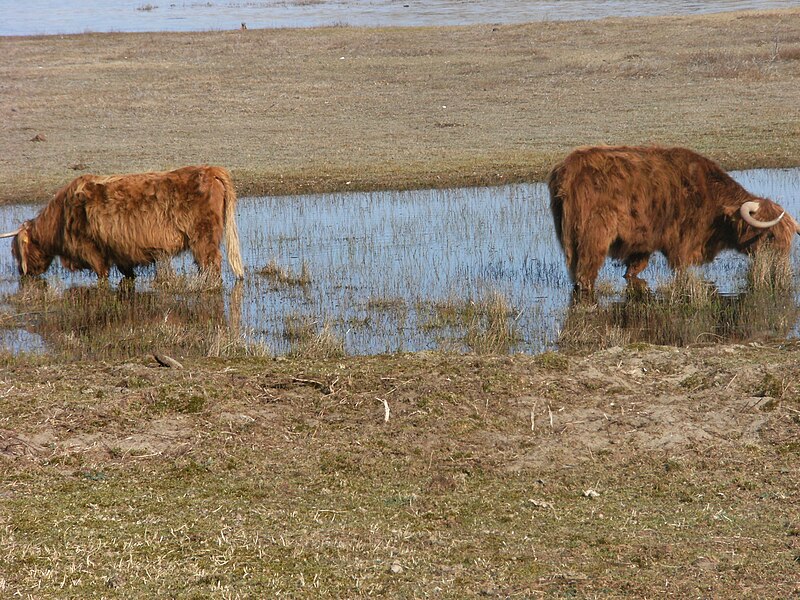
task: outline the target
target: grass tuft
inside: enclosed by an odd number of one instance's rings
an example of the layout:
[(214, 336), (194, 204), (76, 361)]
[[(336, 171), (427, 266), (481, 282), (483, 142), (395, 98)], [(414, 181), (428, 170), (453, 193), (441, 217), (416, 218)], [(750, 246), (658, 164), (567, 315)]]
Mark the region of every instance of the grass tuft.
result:
[(498, 292), (492, 291), (474, 304), (468, 324), (465, 339), (467, 346), (473, 351), (479, 354), (507, 354), (518, 342), (520, 337), (512, 317), (513, 311), (505, 297)]
[(344, 341), (335, 331), (331, 324), (326, 322), (318, 328), (318, 322), (306, 316), (289, 316), (285, 321), (284, 335), (290, 342), (290, 349), (287, 356), (294, 358), (319, 359), (339, 358), (345, 356)]
[(264, 267), (257, 271), (258, 274), (271, 280), (276, 283), (291, 286), (300, 286), (304, 287), (310, 285), (312, 281), (309, 268), (307, 262), (303, 260), (300, 273), (295, 273), (278, 265), (273, 259)]

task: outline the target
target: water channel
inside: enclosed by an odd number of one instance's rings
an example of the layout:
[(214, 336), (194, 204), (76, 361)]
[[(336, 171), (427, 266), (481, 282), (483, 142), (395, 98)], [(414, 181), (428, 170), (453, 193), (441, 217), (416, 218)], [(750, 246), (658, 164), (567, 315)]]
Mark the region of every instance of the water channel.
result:
[[(537, 352), (558, 347), (568, 322), (571, 288), (563, 257), (554, 234), (545, 185), (539, 184), (500, 187), (400, 192), (353, 193), (239, 199), (237, 217), (247, 275), (235, 294), (230, 269), (224, 264), (225, 292), (220, 305), (227, 318), (234, 314), (243, 337), (276, 353), (286, 352), (292, 345), (286, 330), (292, 322), (330, 327), (345, 343), (346, 352), (362, 354), (446, 348), (469, 350), (464, 340), (469, 323), (446, 318), (449, 313), (477, 319), (470, 307), (482, 307), (490, 297), (501, 297), (509, 308), (508, 318), (518, 336), (513, 351)], [(774, 199), (792, 214), (800, 217), (800, 169), (738, 171), (732, 175), (753, 193)], [(749, 258), (728, 251), (697, 270), (723, 297), (736, 298), (744, 291)], [(175, 295), (154, 285), (154, 269), (144, 270), (136, 281), (136, 292), (173, 299), (153, 310), (156, 318), (168, 319), (188, 310), (185, 320), (198, 318), (192, 311), (208, 302), (203, 295)], [(62, 297), (95, 287), (94, 275), (66, 271), (55, 261), (46, 278), (51, 295)], [(4, 327), (0, 340), (11, 351), (48, 351), (35, 325), (20, 323), (21, 327)], [(599, 280), (606, 290), (601, 303), (607, 306), (623, 301), (625, 289), (621, 266), (607, 260)], [(18, 296), (18, 280), (7, 239), (0, 248), (0, 299)], [(39, 212), (40, 205), (0, 206), (0, 230), (7, 231)], [(643, 275), (654, 291), (673, 278), (662, 257), (657, 254)], [(294, 277), (306, 270), (310, 281), (304, 286), (260, 273), (270, 262)], [(176, 271), (191, 276), (196, 270), (188, 256), (173, 260)], [(715, 325), (704, 324), (706, 334), (747, 337), (739, 331), (719, 334)], [(795, 271), (800, 269), (800, 242), (791, 255)], [(792, 318), (778, 335), (798, 333)], [(120, 274), (113, 272), (112, 289), (119, 285)], [(11, 312), (25, 312), (19, 301)], [(127, 311), (125, 301), (117, 311)]]

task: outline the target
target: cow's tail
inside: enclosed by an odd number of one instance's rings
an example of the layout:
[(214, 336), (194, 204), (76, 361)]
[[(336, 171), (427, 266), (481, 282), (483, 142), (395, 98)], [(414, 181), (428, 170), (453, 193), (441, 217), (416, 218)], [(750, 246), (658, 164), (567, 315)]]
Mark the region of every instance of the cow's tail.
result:
[(244, 269), (241, 255), (238, 231), (235, 216), (236, 198), (236, 192), (229, 174), (225, 169), (219, 169), (215, 176), (222, 183), (224, 190), (224, 237), (229, 265), (237, 279), (242, 279), (244, 275)]
[(572, 224), (575, 218), (571, 213), (571, 207), (569, 202), (565, 203), (563, 193), (563, 162), (552, 169), (548, 176), (547, 181), (550, 197), (550, 207), (553, 218), (556, 235), (564, 253), (570, 276), (574, 281), (576, 265), (576, 252), (574, 234)]

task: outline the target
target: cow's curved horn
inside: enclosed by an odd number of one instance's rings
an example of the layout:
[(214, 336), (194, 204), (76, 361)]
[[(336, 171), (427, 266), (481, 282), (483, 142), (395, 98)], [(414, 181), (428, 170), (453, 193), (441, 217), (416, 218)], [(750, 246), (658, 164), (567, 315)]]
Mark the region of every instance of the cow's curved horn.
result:
[(21, 230), (22, 232), (22, 227), (21, 227), (16, 230), (12, 232), (9, 232), (0, 234), (0, 238), (4, 238), (13, 237), (17, 235)]
[(751, 213), (755, 213), (759, 209), (760, 205), (757, 201), (748, 201), (741, 204), (740, 213), (741, 217), (750, 225), (757, 228), (768, 228), (773, 226), (780, 222), (785, 215), (785, 211), (780, 214), (777, 218), (770, 221), (761, 221), (753, 217)]

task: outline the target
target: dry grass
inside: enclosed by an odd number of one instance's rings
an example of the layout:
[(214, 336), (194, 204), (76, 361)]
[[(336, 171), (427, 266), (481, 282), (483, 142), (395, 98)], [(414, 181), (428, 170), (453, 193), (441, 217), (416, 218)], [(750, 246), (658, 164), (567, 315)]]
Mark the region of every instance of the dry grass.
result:
[(520, 337), (515, 318), (519, 314), (510, 305), (505, 297), (494, 289), (481, 290), (474, 298), (464, 299), (453, 297), (430, 303), (421, 302), (418, 307), (418, 311), (429, 313), (422, 326), (427, 331), (440, 331), (439, 346), (444, 349), (453, 350), (466, 350), (480, 354), (507, 354), (519, 343)]
[(676, 272), (673, 278), (658, 287), (658, 292), (663, 298), (667, 305), (678, 305), (702, 307), (708, 305), (715, 298), (717, 291), (713, 284), (691, 269)]
[(767, 292), (784, 293), (791, 291), (793, 286), (793, 277), (791, 261), (787, 260), (786, 256), (776, 252), (770, 248), (765, 248), (755, 254), (747, 274), (747, 285), (749, 289)]
[(299, 286), (304, 287), (310, 285), (312, 281), (309, 268), (307, 262), (302, 262), (300, 273), (296, 273), (290, 270), (280, 266), (272, 259), (266, 266), (257, 271), (258, 274), (267, 278), (275, 283), (290, 286)]
[[(169, 168), (190, 163), (218, 163), (232, 169), (241, 194), (485, 184), (541, 179), (554, 160), (579, 143), (655, 143), (688, 145), (721, 161), (726, 168), (797, 165), (800, 154), (800, 104), (795, 100), (800, 83), (797, 61), (800, 9), (763, 13), (739, 13), (677, 18), (610, 19), (604, 21), (444, 28), (380, 29), (337, 27), (309, 30), (259, 30), (200, 33), (102, 34), (1, 39), (0, 112), (5, 124), (0, 133), (0, 202), (41, 201), (82, 170), (105, 173)], [(45, 142), (30, 142), (37, 133), (45, 136)]]
[(325, 322), (320, 326), (318, 321), (307, 315), (288, 315), (284, 322), (284, 336), (291, 344), (288, 356), (292, 358), (313, 359), (326, 359), (343, 357), (345, 353), (344, 342), (334, 330), (330, 323)]
[(436, 353), (328, 360), (187, 359), (183, 371), (160, 368), (147, 359), (65, 366), (46, 360), (4, 362), (0, 380), (0, 596), (41, 598), (86, 597), (510, 598), (733, 597), (790, 598), (796, 593), (800, 527), (797, 426), (800, 422), (798, 345), (691, 349), (645, 348), (600, 352), (587, 357), (556, 355), (499, 357), (455, 356)]
[(473, 351), (479, 354), (507, 354), (519, 340), (520, 336), (515, 327), (514, 312), (505, 297), (497, 291), (489, 291), (475, 303), (469, 319), (465, 341), (468, 347)]

